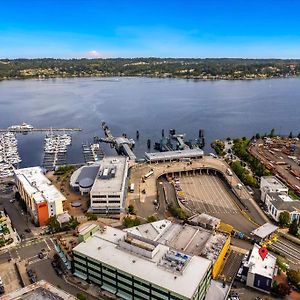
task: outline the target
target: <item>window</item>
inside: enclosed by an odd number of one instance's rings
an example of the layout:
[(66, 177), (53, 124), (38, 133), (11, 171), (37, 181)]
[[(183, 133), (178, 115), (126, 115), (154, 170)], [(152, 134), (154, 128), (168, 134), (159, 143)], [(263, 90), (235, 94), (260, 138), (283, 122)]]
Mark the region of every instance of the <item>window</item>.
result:
[(92, 198), (106, 198), (106, 195), (92, 195)]
[(93, 205), (95, 203), (107, 203), (107, 201), (105, 200), (94, 200), (92, 201)]

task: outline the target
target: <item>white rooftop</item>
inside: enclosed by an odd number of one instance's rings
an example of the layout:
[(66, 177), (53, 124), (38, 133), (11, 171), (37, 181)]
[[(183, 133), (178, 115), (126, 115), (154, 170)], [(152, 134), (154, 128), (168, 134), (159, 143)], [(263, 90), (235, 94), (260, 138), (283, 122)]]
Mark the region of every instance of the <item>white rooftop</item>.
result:
[(33, 197), (36, 203), (45, 202), (43, 201), (49, 202), (53, 202), (57, 200), (65, 201), (66, 199), (64, 195), (58, 190), (44, 174), (40, 167), (32, 167), (28, 168), (18, 169), (14, 170), (15, 174), (20, 182), (21, 182), (26, 192)]
[(128, 157), (118, 156), (116, 157), (104, 157), (101, 162), (99, 170), (92, 188), (91, 193), (97, 193), (101, 192), (105, 193), (110, 192), (121, 192), (124, 181), (124, 177), (126, 172), (128, 161)]
[(278, 227), (272, 224), (267, 222), (268, 223), (266, 223), (252, 231), (251, 234), (252, 234), (259, 237), (263, 239), (265, 238), (274, 232), (278, 229)]
[(267, 182), (268, 186), (272, 188), (277, 190), (278, 189), (287, 189), (286, 185), (285, 185), (275, 176), (264, 176), (260, 178), (264, 180)]
[(168, 160), (186, 158), (195, 158), (203, 156), (204, 154), (203, 150), (202, 150), (198, 148), (194, 148), (196, 149), (189, 149), (173, 151), (159, 152), (155, 152), (151, 153), (145, 152), (145, 156), (146, 160), (151, 161), (155, 161)]
[(259, 254), (259, 250), (261, 246), (255, 244), (252, 250), (251, 255), (248, 261), (249, 271), (250, 272), (254, 274), (259, 274), (263, 276), (271, 278), (275, 275), (276, 261), (276, 257), (269, 253), (267, 255), (263, 261)]
[(213, 261), (215, 261), (220, 253), (228, 237), (226, 234), (220, 233), (216, 233), (212, 234), (212, 232), (199, 226), (194, 226), (186, 224), (184, 225), (173, 223), (168, 220), (161, 220), (126, 229), (124, 230), (132, 234), (152, 240), (178, 250), (182, 250), (190, 254), (204, 257)]
[(280, 198), (285, 202), (293, 202), (294, 201), (290, 196), (286, 195), (279, 194), (278, 197)]
[(129, 232), (138, 236), (147, 238), (154, 241), (158, 241), (158, 240), (172, 224), (172, 222), (164, 219), (165, 220), (161, 220), (149, 223), (144, 224), (126, 229), (124, 231)]
[(159, 244), (155, 248), (155, 255), (151, 258), (147, 258), (124, 249), (119, 246), (119, 241), (124, 239), (127, 234), (126, 232), (112, 227), (107, 227), (106, 231), (95, 233), (94, 235), (78, 245), (72, 251), (79, 252), (80, 254), (102, 262), (122, 271), (161, 287), (188, 298), (191, 298), (195, 292), (201, 280), (206, 273), (211, 263), (209, 260), (196, 256), (191, 256), (191, 258), (187, 263), (182, 274), (175, 273), (159, 265), (162, 259), (169, 250), (169, 247)]

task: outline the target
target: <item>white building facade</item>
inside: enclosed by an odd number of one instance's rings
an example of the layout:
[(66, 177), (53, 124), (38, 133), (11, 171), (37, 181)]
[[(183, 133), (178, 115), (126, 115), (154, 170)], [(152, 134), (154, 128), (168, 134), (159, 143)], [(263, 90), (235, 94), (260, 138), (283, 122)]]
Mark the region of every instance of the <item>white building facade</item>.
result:
[(119, 156), (115, 157), (104, 157), (101, 162), (100, 167), (93, 185), (90, 192), (90, 198), (91, 202), (90, 211), (94, 213), (109, 213), (107, 214), (119, 213), (123, 211), (125, 207), (125, 200), (127, 192), (128, 159), (127, 157), (123, 156)]
[(14, 171), (14, 176), (17, 188), (19, 193), (21, 197), (25, 203), (28, 211), (31, 215), (35, 223), (39, 224), (40, 226), (44, 226), (49, 218), (50, 217), (59, 215), (63, 213), (63, 203), (66, 199), (64, 195), (58, 190), (44, 174), (40, 167), (32, 167), (28, 168), (18, 169)]

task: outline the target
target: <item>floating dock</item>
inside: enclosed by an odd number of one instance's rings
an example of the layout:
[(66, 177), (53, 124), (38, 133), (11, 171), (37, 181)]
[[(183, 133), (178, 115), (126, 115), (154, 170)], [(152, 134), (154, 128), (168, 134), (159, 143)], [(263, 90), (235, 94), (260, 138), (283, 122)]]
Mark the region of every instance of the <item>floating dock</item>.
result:
[(44, 152), (43, 167), (48, 170), (52, 170), (56, 168), (56, 166), (66, 165), (67, 161), (67, 149), (68, 147), (71, 143), (71, 136), (67, 134), (59, 135), (54, 135), (52, 131), (50, 135), (46, 135), (45, 139)]
[(84, 157), (85, 163), (94, 162), (96, 162), (100, 160), (104, 157), (104, 153), (101, 148), (99, 144), (100, 143), (94, 143), (92, 144), (82, 144), (83, 155)]

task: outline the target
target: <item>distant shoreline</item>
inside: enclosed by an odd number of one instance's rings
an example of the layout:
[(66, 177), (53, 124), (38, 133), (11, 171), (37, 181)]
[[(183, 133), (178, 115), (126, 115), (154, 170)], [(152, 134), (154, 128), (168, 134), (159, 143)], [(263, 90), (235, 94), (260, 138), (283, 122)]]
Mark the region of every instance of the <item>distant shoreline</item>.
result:
[(206, 82), (213, 81), (250, 81), (257, 80), (280, 79), (288, 79), (299, 78), (300, 75), (282, 76), (259, 77), (251, 78), (246, 77), (244, 78), (205, 78), (191, 77), (169, 76), (157, 76), (135, 75), (104, 75), (106, 76), (93, 74), (93, 75), (68, 76), (59, 76), (61, 75), (44, 77), (37, 76), (15, 77), (4, 78), (0, 78), (0, 83), (1, 81), (20, 80), (25, 80), (36, 79), (40, 80), (59, 79), (70, 79), (75, 78), (73, 79), (82, 78), (142, 78), (163, 79), (178, 79), (183, 80), (206, 81)]
[(53, 59), (49, 58), (35, 59), (0, 59), (0, 80), (15, 79), (42, 78), (47, 78), (114, 77), (138, 77), (161, 78), (173, 78), (199, 80), (205, 81), (222, 80), (250, 80), (274, 78), (287, 78), (300, 76), (300, 60), (258, 59), (223, 58), (215, 59), (210, 58), (206, 59), (189, 58), (131, 58), (97, 59)]

